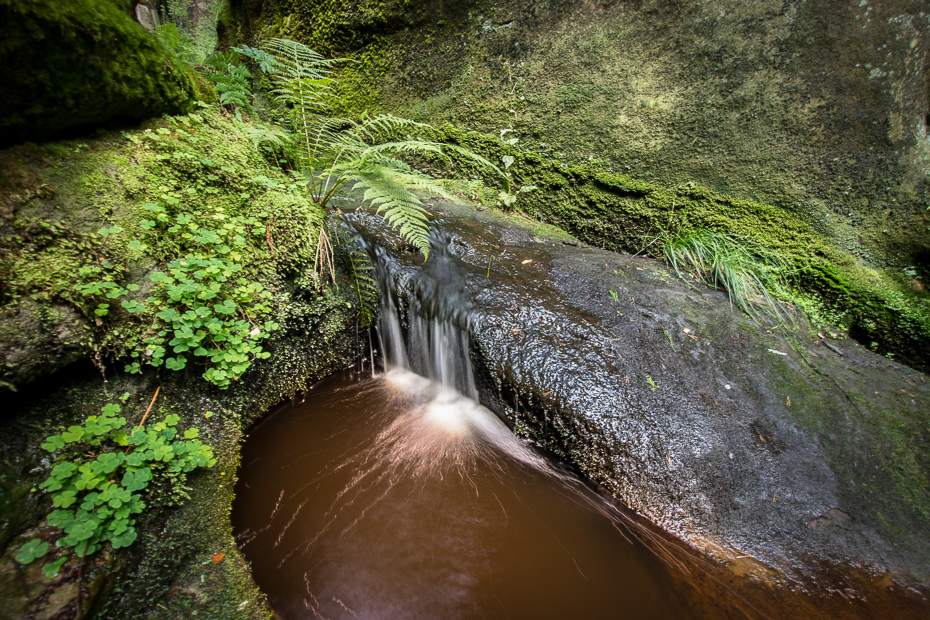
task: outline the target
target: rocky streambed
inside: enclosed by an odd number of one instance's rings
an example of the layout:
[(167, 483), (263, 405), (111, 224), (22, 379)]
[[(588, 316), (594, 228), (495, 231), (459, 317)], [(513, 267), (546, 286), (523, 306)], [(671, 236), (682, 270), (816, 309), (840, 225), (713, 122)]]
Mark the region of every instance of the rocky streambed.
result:
[[(430, 208), (442, 240), (424, 266), (422, 256), (396, 252), (392, 261), (393, 286), (406, 304), (449, 315), (470, 331), (482, 402), (503, 416), (518, 433), (554, 451), (643, 516), (752, 581), (787, 590), (819, 593), (800, 607), (830, 615), (873, 614), (893, 598), (917, 618), (928, 611), (930, 557), (925, 438), (930, 431), (930, 384), (922, 374), (868, 351), (826, 327), (809, 325), (798, 312), (787, 326), (760, 325), (730, 307), (726, 295), (694, 282), (683, 282), (659, 261), (587, 248), (568, 237), (551, 237), (539, 223), (518, 224), (437, 202)], [(357, 211), (351, 218), (382, 243), (394, 243), (377, 218)]]

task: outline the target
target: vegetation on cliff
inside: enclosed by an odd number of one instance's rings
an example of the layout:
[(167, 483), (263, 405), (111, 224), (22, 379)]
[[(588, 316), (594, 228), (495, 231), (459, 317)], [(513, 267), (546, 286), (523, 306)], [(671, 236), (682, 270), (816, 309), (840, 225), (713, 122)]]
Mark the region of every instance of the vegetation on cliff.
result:
[[(9, 515), (0, 532), (6, 562), (25, 561), (46, 549), (50, 577), (36, 561), (25, 568), (31, 598), (12, 597), (24, 612), (45, 609), (49, 594), (63, 589), (72, 595), (82, 570), (83, 610), (105, 609), (109, 617), (134, 617), (162, 606), (191, 610), (207, 600), (181, 594), (169, 603), (164, 595), (173, 584), (199, 581), (202, 570), (188, 564), (221, 552), (229, 559), (208, 571), (218, 581), (209, 588), (232, 588), (210, 604), (210, 611), (226, 618), (247, 598), (250, 612), (261, 615), (262, 605), (231, 540), (227, 514), (242, 428), (275, 403), (351, 361), (348, 337), (358, 310), (342, 280), (325, 288), (313, 269), (317, 235), (325, 225), (323, 212), (307, 199), (298, 180), (281, 169), (274, 154), (257, 148), (248, 131), (263, 127), (250, 117), (238, 122), (213, 105), (188, 115), (165, 117), (124, 132), (99, 132), (94, 138), (16, 147), (0, 153), (2, 171), (0, 257), (4, 275), (0, 297), (0, 336), (3, 342), (3, 378), (16, 415), (3, 419), (3, 437), (15, 438), (0, 445), (6, 467), (0, 496)], [(151, 464), (115, 463), (133, 441), (133, 431), (158, 384), (163, 386), (146, 428), (159, 435), (195, 427), (218, 463), (211, 471), (191, 472), (187, 486), (164, 458), (179, 459), (170, 438), (156, 437), (141, 452), (159, 458)], [(94, 498), (82, 497), (73, 519), (54, 518), (64, 532), (44, 526), (32, 530), (52, 509), (52, 498), (40, 489), (50, 472), (39, 443), (63, 452), (62, 466), (86, 453), (95, 455), (72, 472), (57, 468), (46, 487), (56, 497), (78, 485), (72, 476), (100, 477), (93, 468), (130, 467), (134, 474), (118, 473), (119, 489), (98, 480)], [(42, 546), (66, 534), (71, 542), (88, 542), (87, 556), (112, 533), (123, 549), (116, 553), (103, 544), (92, 562), (69, 561)], [(109, 443), (71, 454), (69, 442), (90, 432), (92, 442), (124, 431), (127, 445), (115, 450)], [(104, 375), (77, 370), (79, 382), (47, 375), (74, 362), (92, 358)], [(102, 410), (110, 422), (120, 407), (126, 424), (107, 423), (104, 435), (96, 437)], [(127, 490), (130, 514), (116, 520), (111, 500), (122, 502)], [(158, 490), (161, 498), (132, 500), (141, 484)], [(139, 480), (142, 467), (153, 471), (153, 481)], [(70, 496), (57, 498), (58, 510), (67, 510)], [(127, 580), (130, 569), (144, 576), (140, 582)], [(179, 507), (172, 507), (186, 492), (193, 498)]]
[(156, 36), (146, 31), (134, 19), (129, 6), (115, 0), (73, 0), (66, 2), (51, 0), (4, 0), (0, 5), (0, 19), (6, 24), (0, 46), (0, 81), (8, 86), (0, 100), (0, 146), (7, 146), (26, 140), (43, 140), (68, 127), (99, 125), (113, 118), (140, 120), (162, 114), (186, 111), (203, 89), (199, 79), (190, 67), (178, 61)]

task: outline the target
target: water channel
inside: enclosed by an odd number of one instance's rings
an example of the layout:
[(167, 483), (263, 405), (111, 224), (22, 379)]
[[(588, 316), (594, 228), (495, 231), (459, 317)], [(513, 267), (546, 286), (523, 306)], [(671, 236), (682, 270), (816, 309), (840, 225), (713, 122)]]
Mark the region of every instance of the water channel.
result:
[[(388, 284), (389, 256), (379, 250), (383, 302), (377, 332), (385, 370), (370, 374), (348, 369), (314, 386), (302, 403), (281, 406), (252, 429), (244, 449), (234, 514), (237, 537), (257, 580), (281, 618), (551, 618), (582, 617), (699, 618), (674, 586), (676, 561), (663, 552), (663, 542), (541, 450), (516, 437), (496, 415), (476, 402), (478, 394), (468, 353), (468, 334), (455, 324), (463, 321), (462, 305), (453, 313), (448, 299), (436, 300), (431, 316), (413, 300), (404, 331), (397, 301)], [(429, 284), (441, 290), (442, 278)]]
[(540, 448), (515, 436), (500, 418), (481, 404), (469, 353), (469, 330), (475, 316), (445, 239), (437, 238), (429, 266), (399, 286), (390, 253), (370, 245), (382, 288), (382, 304), (371, 348), (381, 361), (374, 373), (369, 367), (348, 369), (311, 387), (302, 401), (280, 405), (250, 430), (244, 447), (232, 518), (238, 543), (254, 575), (279, 618), (463, 619), (468, 618), (665, 618), (866, 617), (841, 599), (824, 608), (815, 600), (766, 589), (764, 597), (745, 596), (747, 582), (726, 574), (603, 493)]

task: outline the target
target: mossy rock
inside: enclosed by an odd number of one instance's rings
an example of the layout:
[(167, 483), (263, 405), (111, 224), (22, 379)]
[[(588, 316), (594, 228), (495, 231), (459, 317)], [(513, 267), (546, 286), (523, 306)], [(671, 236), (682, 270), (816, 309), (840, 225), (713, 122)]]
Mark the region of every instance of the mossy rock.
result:
[(930, 143), (926, 136), (930, 104), (925, 57), (930, 46), (930, 13), (915, 11), (912, 0), (843, 6), (760, 2), (646, 0), (638, 3), (600, 2), (591, 3), (466, 0), (459, 2), (380, 0), (239, 0), (238, 40), (254, 44), (275, 35), (298, 40), (329, 56), (350, 58), (338, 75), (345, 112), (388, 111), (438, 125), (445, 122), (494, 135), (510, 127), (522, 145), (571, 166), (597, 158), (614, 171), (669, 187), (692, 182), (720, 195), (782, 208), (866, 265), (913, 273), (925, 288), (930, 280)]
[(101, 124), (116, 117), (138, 119), (183, 111), (204, 87), (191, 69), (173, 57), (157, 38), (134, 20), (129, 3), (112, 0), (8, 0), (0, 4), (0, 19), (5, 26), (0, 46), (0, 81), (7, 86), (0, 101), (0, 147), (28, 140), (42, 140), (70, 127)]

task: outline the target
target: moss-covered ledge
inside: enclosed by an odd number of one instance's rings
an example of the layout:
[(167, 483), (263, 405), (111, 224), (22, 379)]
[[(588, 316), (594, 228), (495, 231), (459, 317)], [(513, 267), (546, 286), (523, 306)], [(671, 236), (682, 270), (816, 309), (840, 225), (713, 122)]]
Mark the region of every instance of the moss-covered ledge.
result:
[(152, 33), (147, 32), (133, 18), (130, 3), (113, 0), (3, 0), (0, 4), (0, 23), (4, 24), (0, 47), (0, 83), (5, 85), (0, 101), (0, 148), (27, 140), (43, 140), (68, 127), (100, 124), (114, 117), (142, 119), (162, 114), (184, 111), (202, 86), (196, 74), (173, 56)]
[[(229, 517), (240, 443), (248, 426), (276, 403), (293, 396), (308, 384), (350, 364), (357, 357), (356, 304), (348, 287), (323, 283), (313, 275), (314, 235), (323, 220), (291, 178), (256, 149), (246, 130), (254, 126), (235, 122), (213, 107), (189, 115), (154, 119), (132, 132), (100, 132), (93, 138), (14, 147), (0, 152), (0, 383), (5, 405), (0, 417), (0, 603), (15, 616), (35, 613), (49, 618), (76, 603), (80, 570), (74, 560), (54, 579), (43, 577), (40, 561), (23, 566), (14, 559), (25, 541), (41, 536), (51, 543), (59, 537), (43, 523), (52, 503), (38, 488), (49, 472), (48, 453), (39, 448), (45, 437), (99, 413), (105, 403), (118, 405), (131, 424), (138, 421), (159, 385), (152, 421), (177, 414), (182, 428), (198, 426), (203, 440), (212, 446), (219, 463), (189, 478), (191, 499), (175, 509), (153, 500), (137, 525), (140, 538), (124, 551), (101, 551), (83, 566), (81, 610), (109, 618), (170, 617), (268, 617), (268, 612), (231, 535)], [(149, 347), (141, 343), (159, 329), (154, 307), (140, 314), (134, 305), (168, 303), (150, 275), (170, 273), (173, 261), (200, 260), (206, 256), (225, 257), (227, 269), (240, 268), (237, 287), (261, 285), (266, 295), (227, 296), (240, 299), (234, 318), (246, 313), (256, 325), (228, 331), (263, 348), (223, 391), (203, 377), (205, 356), (192, 356), (182, 370), (148, 366)], [(126, 291), (114, 296), (83, 293), (87, 282)], [(268, 339), (251, 340), (265, 325), (257, 317), (270, 314), (280, 327), (268, 329)], [(143, 372), (135, 375), (125, 368), (135, 350)], [(214, 306), (226, 295), (194, 305)], [(223, 234), (228, 246), (210, 237)], [(221, 292), (226, 280), (212, 280)]]
[[(460, 144), (501, 165), (504, 155), (515, 158), (509, 169), (513, 192), (531, 185), (537, 189), (520, 194), (512, 208), (532, 218), (564, 228), (584, 242), (600, 248), (662, 257), (658, 244), (650, 243), (660, 233), (703, 228), (752, 239), (784, 255), (797, 269), (795, 301), (811, 312), (814, 324), (830, 324), (846, 329), (853, 338), (874, 350), (920, 370), (930, 370), (930, 294), (920, 282), (894, 272), (883, 272), (863, 265), (795, 215), (772, 205), (733, 198), (691, 183), (670, 187), (617, 174), (598, 161), (570, 165), (501, 141), (498, 136), (464, 130), (451, 124), (432, 131), (432, 138)], [(499, 187), (480, 190), (477, 197), (492, 205), (496, 202), (502, 179), (491, 179)], [(461, 161), (463, 176), (482, 174)]]
[(82, 611), (109, 618), (267, 618), (271, 615), (234, 541), (229, 520), (239, 459), (239, 448), (249, 425), (276, 403), (294, 397), (309, 384), (351, 364), (357, 355), (353, 318), (346, 297), (335, 291), (293, 305), (293, 320), (270, 347), (273, 356), (256, 364), (235, 388), (221, 392), (193, 372), (148, 372), (141, 376), (109, 372), (106, 384), (89, 364), (50, 378), (51, 389), (28, 388), (13, 401), (14, 407), (0, 421), (0, 454), (7, 466), (0, 491), (4, 512), (19, 517), (0, 528), (0, 601), (8, 609), (40, 613), (54, 611), (52, 605), (75, 605), (78, 577), (76, 562), (69, 562), (61, 576), (47, 580), (39, 570), (40, 561), (25, 568), (21, 582), (12, 559), (25, 540), (48, 534), (42, 522), (51, 505), (45, 494), (34, 491), (47, 473), (39, 443), (58, 425), (68, 426), (98, 412), (105, 403), (117, 403), (131, 423), (141, 418), (157, 387), (162, 387), (149, 418), (154, 422), (172, 413), (181, 417), (181, 427), (199, 427), (203, 441), (213, 447), (218, 463), (190, 478), (190, 500), (176, 508), (152, 505), (137, 525), (140, 537), (132, 546), (119, 552), (105, 551), (87, 562), (82, 577)]

